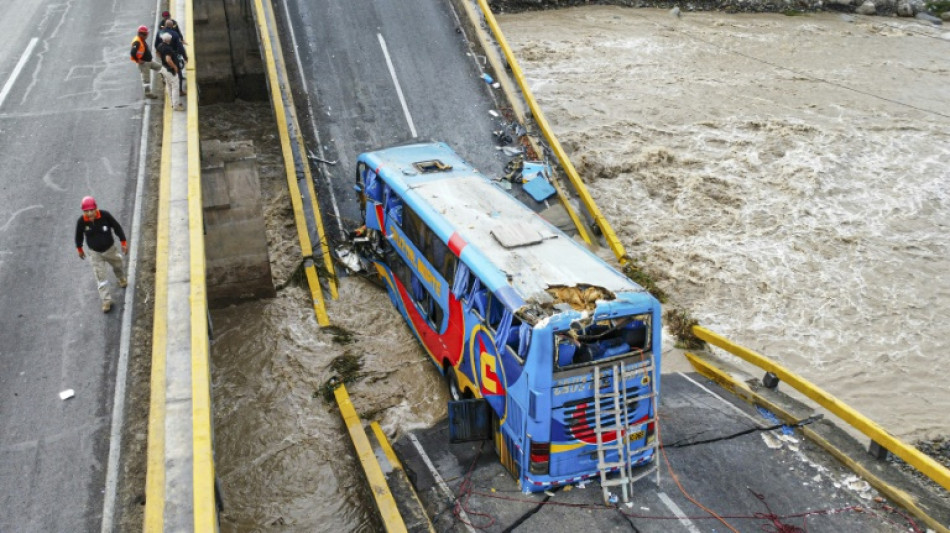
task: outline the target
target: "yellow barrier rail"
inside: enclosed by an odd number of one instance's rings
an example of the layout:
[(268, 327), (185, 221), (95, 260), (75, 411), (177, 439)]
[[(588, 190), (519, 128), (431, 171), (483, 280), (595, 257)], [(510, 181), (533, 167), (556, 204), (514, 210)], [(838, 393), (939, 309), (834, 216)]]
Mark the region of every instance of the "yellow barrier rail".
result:
[[(283, 153), (286, 177), (294, 213), (297, 231), (303, 257), (312, 257), (313, 251), (306, 222), (304, 218), (300, 191), (296, 179), (296, 173), (286, 120), (286, 115), (278, 77), (272, 44), (266, 22), (268, 20), (261, 0), (254, 0), (257, 21), (271, 95), (271, 99), (278, 125), (278, 131)], [(309, 285), (318, 324), (322, 326), (329, 326), (329, 319), (321, 287), (313, 265), (305, 265), (305, 270)], [(315, 211), (315, 218), (319, 220), (319, 214)], [(332, 263), (328, 268), (332, 269)], [(302, 154), (303, 159), (307, 156)]]
[(877, 424), (824, 390), (764, 356), (734, 343), (723, 337), (701, 326), (693, 326), (693, 332), (697, 337), (734, 355), (760, 368), (776, 375), (779, 379), (817, 403), (827, 410), (918, 470), (944, 488), (950, 491), (950, 470), (922, 452), (898, 439)]
[[(153, 310), (152, 350), (150, 384), (150, 401), (148, 429), (146, 484), (146, 500), (144, 514), (144, 532), (161, 532), (164, 528), (164, 496), (165, 472), (164, 468), (166, 366), (166, 336), (167, 332), (169, 216), (172, 130), (167, 125), (163, 130), (159, 183), (155, 258), (155, 298)], [(163, 124), (171, 125), (172, 111), (170, 100), (166, 98), (163, 113)]]
[(630, 260), (623, 246), (616, 234), (593, 200), (569, 158), (550, 128), (544, 115), (529, 88), (523, 73), (494, 16), (486, 0), (477, 0), (487, 22), (504, 54), (512, 73), (518, 84), (537, 124), (548, 144), (560, 162), (563, 168), (581, 201), (600, 229), (609, 247), (617, 258), (621, 265), (625, 265)]
[[(294, 131), (298, 133), (295, 140), (301, 160), (312, 212), (314, 213), (314, 222), (317, 232), (324, 264), (327, 271), (327, 280), (332, 300), (338, 299), (338, 294), (336, 274), (329, 247), (329, 242), (325, 229), (317, 200), (316, 192), (309, 164), (307, 162), (307, 156), (300, 128), (293, 105), (285, 108), (294, 124)], [(273, 42), (276, 52), (275, 56), (280, 58), (279, 62), (275, 62), (275, 68), (280, 68), (284, 81), (289, 79), (283, 58), (282, 46), (279, 39)], [(269, 15), (268, 20), (276, 22), (272, 2), (268, 1), (264, 6)], [(292, 95), (288, 90), (287, 94), (288, 102), (293, 103)]]
[[(186, 68), (187, 98), (188, 200), (190, 275), (192, 395), (193, 481), (194, 524), (195, 531), (218, 532), (217, 509), (215, 495), (215, 473), (213, 457), (210, 358), (205, 262), (205, 252), (198, 115), (198, 89), (196, 79), (197, 58), (193, 48)], [(185, 17), (186, 41), (194, 44), (194, 33), (193, 0), (186, 0)]]
[(381, 468), (364, 429), (346, 390), (345, 386), (341, 384), (333, 392), (340, 409), (341, 415), (350, 435), (374, 497), (376, 501), (386, 531), (392, 533), (403, 532), (407, 530)]

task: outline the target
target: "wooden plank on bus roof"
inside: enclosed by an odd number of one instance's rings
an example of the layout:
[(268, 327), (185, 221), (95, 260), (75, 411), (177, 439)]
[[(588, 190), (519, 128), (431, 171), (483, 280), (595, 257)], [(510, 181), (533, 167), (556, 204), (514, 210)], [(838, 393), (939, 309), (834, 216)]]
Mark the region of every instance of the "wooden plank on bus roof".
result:
[(492, 229), (491, 233), (502, 246), (508, 249), (540, 243), (544, 240), (544, 236), (534, 228), (530, 228), (519, 225), (509, 226), (499, 225)]

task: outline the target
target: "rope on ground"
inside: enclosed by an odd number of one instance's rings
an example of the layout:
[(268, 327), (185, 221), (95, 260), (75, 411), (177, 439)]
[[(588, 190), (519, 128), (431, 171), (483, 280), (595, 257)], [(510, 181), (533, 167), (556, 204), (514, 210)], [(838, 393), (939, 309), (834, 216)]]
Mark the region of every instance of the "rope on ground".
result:
[(685, 489), (682, 485), (673, 469), (661, 440), (660, 419), (659, 413), (655, 415), (656, 425), (656, 432), (657, 444), (662, 454), (669, 473), (671, 477), (682, 494), (692, 503), (718, 520), (727, 528), (734, 533), (739, 533), (736, 529), (731, 526), (725, 519), (703, 505), (692, 497)]
[[(469, 506), (469, 501), (472, 495), (493, 499), (533, 505), (534, 509), (527, 513), (504, 531), (509, 532), (543, 507), (549, 505), (578, 509), (620, 512), (636, 532), (636, 527), (630, 519), (634, 518), (646, 520), (671, 520), (678, 521), (684, 518), (691, 520), (717, 520), (734, 533), (739, 532), (725, 520), (765, 520), (760, 529), (768, 533), (808, 533), (807, 518), (814, 516), (827, 516), (849, 512), (860, 513), (870, 513), (900, 529), (904, 528), (914, 533), (924, 533), (912, 518), (900, 510), (885, 503), (883, 499), (875, 498), (878, 508), (871, 508), (855, 505), (779, 515), (773, 512), (764, 496), (750, 489), (750, 493), (758, 499), (766, 508), (766, 512), (758, 512), (751, 515), (720, 515), (704, 506), (689, 495), (682, 486), (673, 470), (661, 441), (659, 416), (657, 416), (656, 429), (658, 444), (670, 475), (679, 489), (688, 500), (708, 514), (706, 515), (681, 517), (675, 516), (646, 515), (625, 511), (618, 507), (611, 507), (595, 504), (559, 502), (551, 501), (551, 495), (546, 496), (542, 501), (474, 490), (472, 478), (474, 469), (481, 455), (484, 443), (481, 444), (460, 485), (455, 499), (450, 505), (441, 511), (439, 515), (451, 508), (457, 520), (477, 530), (486, 530), (496, 523), (495, 517), (490, 514), (472, 510)], [(468, 515), (486, 518), (488, 523), (478, 525), (462, 519), (462, 510)], [(874, 510), (897, 515), (904, 519), (907, 524), (901, 524)], [(802, 518), (802, 528), (785, 522), (786, 520)], [(814, 420), (806, 419), (798, 423), (803, 425)]]
[[(482, 441), (474, 458), (459, 488), (453, 509), (453, 513), (457, 520), (477, 530), (484, 530), (494, 525), (495, 519), (492, 515), (472, 510), (468, 506), (468, 502), (473, 492), (471, 477), (478, 460), (480, 458), (484, 442)], [(489, 522), (480, 526), (467, 521), (461, 517), (461, 511), (464, 511), (467, 515), (472, 516), (485, 517)]]

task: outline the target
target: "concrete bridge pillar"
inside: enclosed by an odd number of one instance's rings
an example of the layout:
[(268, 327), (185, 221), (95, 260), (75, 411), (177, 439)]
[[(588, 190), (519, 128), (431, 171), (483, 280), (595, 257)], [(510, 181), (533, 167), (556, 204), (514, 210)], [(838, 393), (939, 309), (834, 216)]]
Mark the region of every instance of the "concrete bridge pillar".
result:
[(197, 80), (199, 87), (200, 104), (228, 102), (238, 99), (249, 101), (262, 101), (267, 99), (267, 94), (263, 63), (261, 59), (259, 43), (255, 27), (253, 4), (246, 0), (195, 0), (195, 38), (194, 49), (200, 63)]
[(274, 297), (276, 293), (272, 279), (263, 216), (260, 184), (254, 147), (251, 141), (224, 142), (212, 140), (202, 142), (202, 197), (204, 216), (207, 290), (209, 307), (222, 307), (242, 300)]

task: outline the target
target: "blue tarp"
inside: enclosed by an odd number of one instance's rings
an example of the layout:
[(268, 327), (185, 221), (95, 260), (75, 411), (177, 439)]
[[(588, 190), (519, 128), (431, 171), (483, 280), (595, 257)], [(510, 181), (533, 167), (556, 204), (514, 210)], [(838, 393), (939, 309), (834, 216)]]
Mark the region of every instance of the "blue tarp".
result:
[(532, 198), (539, 202), (544, 200), (555, 194), (556, 190), (549, 182), (546, 176), (547, 171), (546, 164), (539, 162), (525, 162), (522, 171), (523, 188)]

